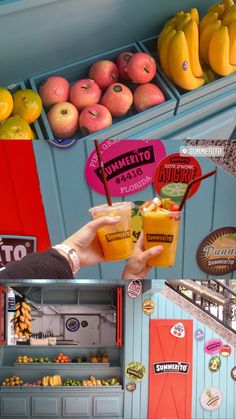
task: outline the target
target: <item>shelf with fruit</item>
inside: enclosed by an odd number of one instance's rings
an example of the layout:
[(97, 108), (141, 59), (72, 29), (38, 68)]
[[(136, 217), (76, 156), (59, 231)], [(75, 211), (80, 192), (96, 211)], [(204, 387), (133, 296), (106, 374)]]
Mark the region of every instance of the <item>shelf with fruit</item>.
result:
[(38, 75), (30, 80), (32, 88), (40, 94), (43, 103), (42, 122), (49, 138), (86, 138), (98, 131), (101, 138), (123, 132), (131, 126), (135, 126), (150, 119), (160, 116), (162, 120), (173, 116), (176, 103), (175, 98), (163, 81), (156, 73), (156, 65), (151, 55), (140, 51), (136, 44), (131, 44), (124, 47), (107, 52), (52, 71)]
[(28, 366), (35, 366), (37, 365), (45, 367), (54, 367), (59, 365), (63, 367), (64, 366), (70, 366), (68, 365), (75, 366), (75, 364), (86, 367), (90, 365), (97, 367), (102, 367), (106, 366), (110, 367), (109, 357), (106, 353), (102, 353), (92, 354), (88, 357), (84, 356), (76, 356), (72, 358), (60, 352), (56, 358), (50, 359), (47, 357), (30, 357), (26, 355), (19, 355), (16, 359), (14, 363), (15, 366), (19, 367), (27, 365)]
[(26, 89), (25, 84), (21, 82), (5, 88), (0, 86), (0, 140), (33, 140), (42, 138), (42, 133), (39, 124), (38, 119), (42, 111), (42, 102), (39, 95), (31, 89)]
[[(202, 19), (199, 18), (198, 10), (194, 7), (188, 11), (178, 11), (175, 16), (168, 20), (161, 31), (159, 35), (142, 41), (139, 44), (143, 51), (148, 52), (154, 57), (157, 62), (158, 70), (176, 97), (178, 101), (177, 113), (187, 110), (187, 105), (194, 100), (199, 100), (191, 105), (195, 106), (199, 105), (203, 106), (207, 104), (207, 100), (213, 98), (217, 99), (218, 96), (225, 95), (225, 108), (230, 106), (235, 103), (233, 95), (233, 86), (236, 86), (236, 18), (235, 9), (236, 5), (233, 0), (224, 0), (220, 3), (214, 4), (206, 12)], [(222, 107), (218, 110), (221, 111)]]

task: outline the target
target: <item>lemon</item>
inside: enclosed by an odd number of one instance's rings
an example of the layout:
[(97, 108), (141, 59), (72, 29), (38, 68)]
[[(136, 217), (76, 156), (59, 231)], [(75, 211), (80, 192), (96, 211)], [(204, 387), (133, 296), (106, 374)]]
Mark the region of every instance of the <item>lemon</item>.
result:
[(13, 99), (11, 93), (6, 89), (0, 87), (0, 121), (2, 121), (8, 118), (10, 115), (13, 109)]
[(181, 183), (170, 183), (166, 185), (164, 185), (161, 189), (161, 197), (164, 198), (172, 198), (170, 199), (178, 203), (181, 199), (184, 194), (187, 187), (187, 184)]

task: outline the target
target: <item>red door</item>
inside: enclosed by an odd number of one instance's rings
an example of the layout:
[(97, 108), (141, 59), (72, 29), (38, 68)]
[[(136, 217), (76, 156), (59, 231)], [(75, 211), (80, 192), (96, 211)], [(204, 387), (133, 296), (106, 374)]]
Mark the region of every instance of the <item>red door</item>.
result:
[(149, 419), (191, 419), (192, 403), (192, 357), (193, 335), (193, 324), (192, 320), (150, 320), (150, 346), (149, 381)]

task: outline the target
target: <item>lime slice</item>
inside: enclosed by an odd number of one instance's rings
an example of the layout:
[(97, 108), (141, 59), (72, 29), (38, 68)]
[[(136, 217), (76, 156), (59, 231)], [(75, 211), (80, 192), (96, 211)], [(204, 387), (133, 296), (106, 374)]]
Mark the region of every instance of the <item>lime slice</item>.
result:
[(170, 198), (175, 202), (179, 203), (184, 194), (187, 187), (187, 185), (183, 183), (170, 183), (166, 185), (164, 185), (161, 189), (161, 197), (164, 198)]

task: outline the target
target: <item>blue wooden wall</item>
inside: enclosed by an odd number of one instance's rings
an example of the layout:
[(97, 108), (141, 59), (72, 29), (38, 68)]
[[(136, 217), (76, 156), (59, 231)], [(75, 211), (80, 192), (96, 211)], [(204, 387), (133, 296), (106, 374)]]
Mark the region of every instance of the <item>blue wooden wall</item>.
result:
[[(227, 358), (221, 357), (221, 367), (219, 372), (212, 373), (208, 367), (211, 356), (204, 353), (204, 343), (210, 339), (220, 337), (210, 329), (173, 303), (165, 298), (159, 293), (153, 295), (145, 294), (141, 297), (134, 300), (127, 297), (126, 302), (125, 337), (125, 351), (124, 360), (125, 364), (132, 361), (138, 361), (143, 363), (148, 371), (149, 359), (149, 317), (142, 312), (142, 303), (147, 298), (152, 298), (155, 304), (155, 312), (151, 315), (151, 319), (192, 319), (194, 323), (194, 331), (199, 328), (204, 331), (205, 336), (203, 341), (198, 342), (193, 337), (193, 391), (192, 414), (193, 419), (236, 419), (236, 383), (231, 377), (231, 370), (236, 364), (236, 349), (234, 348), (231, 355)], [(148, 373), (141, 383), (138, 383), (136, 390), (132, 393), (125, 390), (125, 413), (124, 417), (127, 419), (147, 419), (148, 403)], [(220, 388), (223, 393), (224, 399), (221, 407), (213, 412), (208, 412), (202, 409), (199, 400), (202, 391), (206, 388), (212, 386)], [(128, 380), (124, 378), (124, 384)]]
[(213, 2), (212, 0), (167, 0), (111, 0), (4, 0), (0, 0), (0, 55), (1, 59), (0, 72), (0, 85), (7, 85), (15, 81), (27, 78), (32, 75), (103, 51), (124, 45), (128, 43), (146, 38), (157, 34), (165, 21), (179, 10), (187, 10), (196, 6), (202, 15)]
[[(84, 175), (85, 164), (89, 155), (94, 148), (93, 141), (80, 140), (75, 146), (63, 151), (48, 145), (47, 141), (34, 141), (34, 149), (37, 163), (42, 196), (46, 215), (49, 232), (52, 244), (60, 242), (90, 220), (88, 208), (105, 202), (104, 196), (93, 191), (86, 182)], [(236, 189), (236, 183), (235, 178), (216, 166), (213, 162), (206, 158), (198, 158), (203, 174), (217, 168), (217, 175), (208, 179), (201, 184), (197, 193), (187, 201), (181, 226), (176, 265), (172, 268), (152, 270), (150, 274), (150, 278), (188, 278), (203, 279), (207, 276), (199, 269), (195, 259), (197, 249), (201, 241), (210, 231), (223, 226), (235, 225)], [(120, 278), (124, 265), (124, 261), (114, 263), (105, 263), (100, 265), (81, 269), (77, 278), (93, 278), (97, 279)], [(126, 200), (146, 200), (155, 195), (154, 189), (152, 185), (141, 191), (128, 196)], [(167, 155), (178, 151), (183, 142), (179, 140), (164, 140)], [(123, 199), (118, 197), (117, 201)]]

